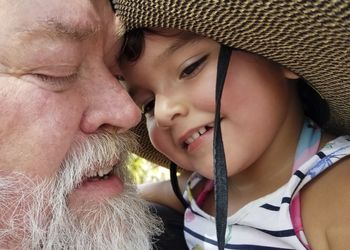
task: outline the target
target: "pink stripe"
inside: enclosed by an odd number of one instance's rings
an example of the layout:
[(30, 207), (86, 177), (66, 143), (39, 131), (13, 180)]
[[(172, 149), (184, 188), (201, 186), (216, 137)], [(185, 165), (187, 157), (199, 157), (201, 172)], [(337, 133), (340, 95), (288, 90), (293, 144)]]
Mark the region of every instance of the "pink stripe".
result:
[[(300, 201), (300, 196), (298, 192), (293, 199), (290, 206), (290, 211), (291, 219), (293, 227), (295, 233), (298, 238), (308, 250), (311, 250), (310, 246), (306, 244), (300, 235), (300, 232), (304, 230), (303, 229), (301, 214)], [(293, 172), (295, 172), (299, 167), (300, 166), (313, 156), (317, 151), (319, 146), (319, 139), (314, 145), (310, 147), (305, 149), (301, 155), (296, 159), (295, 160), (293, 167)]]
[(295, 160), (293, 167), (293, 172), (294, 172), (304, 163), (309, 159), (317, 152), (319, 145), (319, 141), (317, 141), (312, 147), (306, 148), (300, 156), (296, 159)]
[(201, 207), (205, 200), (208, 194), (213, 190), (214, 184), (213, 180), (207, 180), (203, 189), (201, 192), (198, 196), (196, 200), (196, 204), (197, 203), (199, 207)]

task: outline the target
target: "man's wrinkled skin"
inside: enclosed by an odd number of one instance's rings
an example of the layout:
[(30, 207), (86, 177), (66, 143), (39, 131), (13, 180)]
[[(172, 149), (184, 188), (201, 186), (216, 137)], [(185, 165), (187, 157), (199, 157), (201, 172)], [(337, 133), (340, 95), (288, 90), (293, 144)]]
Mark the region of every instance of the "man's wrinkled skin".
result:
[(150, 215), (147, 207), (135, 194), (135, 190), (124, 167), (128, 149), (133, 146), (133, 139), (126, 131), (140, 121), (140, 111), (116, 79), (119, 69), (116, 60), (120, 46), (120, 21), (116, 19), (108, 0), (73, 0), (68, 2), (47, 0), (9, 1), (0, 0), (0, 168), (0, 249), (151, 249), (151, 236), (159, 232), (159, 221)]

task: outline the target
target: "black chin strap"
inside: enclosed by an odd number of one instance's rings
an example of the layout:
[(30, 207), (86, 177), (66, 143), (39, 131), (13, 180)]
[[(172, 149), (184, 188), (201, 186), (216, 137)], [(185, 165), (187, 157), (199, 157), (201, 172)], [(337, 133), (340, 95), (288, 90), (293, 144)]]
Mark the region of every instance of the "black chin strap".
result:
[(184, 207), (185, 209), (188, 207), (188, 203), (186, 201), (183, 197), (183, 196), (179, 187), (177, 176), (177, 166), (175, 163), (171, 162), (170, 169), (170, 175), (171, 185), (174, 192), (177, 197)]
[[(221, 98), (224, 84), (232, 50), (231, 48), (223, 45), (221, 45), (217, 68), (216, 91), (216, 107), (214, 125), (213, 155), (214, 160), (215, 190), (216, 225), (218, 246), (218, 250), (224, 250), (225, 246), (225, 236), (227, 221), (228, 195), (227, 184), (227, 172), (224, 148), (222, 139), (220, 118)], [(188, 204), (183, 197), (178, 185), (176, 173), (177, 167), (175, 163), (171, 163), (170, 170), (172, 187), (176, 195), (186, 209)]]
[(219, 56), (217, 69), (216, 90), (216, 106), (214, 126), (213, 154), (214, 155), (215, 195), (216, 221), (216, 225), (218, 245), (218, 250), (224, 250), (225, 246), (225, 236), (227, 221), (228, 196), (227, 187), (227, 172), (224, 148), (222, 139), (221, 128), (221, 118), (220, 116), (221, 100), (222, 93), (230, 59), (232, 48), (222, 45), (221, 46)]

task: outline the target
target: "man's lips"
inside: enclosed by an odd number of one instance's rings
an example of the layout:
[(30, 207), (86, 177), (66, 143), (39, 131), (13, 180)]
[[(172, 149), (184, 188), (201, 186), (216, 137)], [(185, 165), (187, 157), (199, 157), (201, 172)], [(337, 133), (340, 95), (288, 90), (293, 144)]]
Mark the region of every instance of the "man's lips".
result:
[(95, 178), (97, 177), (87, 179), (80, 184), (77, 188), (70, 193), (68, 197), (70, 205), (73, 207), (78, 207), (87, 202), (97, 202), (97, 203), (105, 201), (106, 199), (118, 197), (124, 190), (124, 184), (122, 179), (115, 175), (112, 170), (112, 173), (105, 177), (99, 178)]
[(91, 180), (105, 179), (112, 174), (115, 168), (119, 167), (120, 161), (117, 159), (116, 159), (112, 161), (114, 163), (112, 164), (107, 162), (103, 163), (97, 163), (92, 169), (88, 170), (87, 171), (83, 176), (82, 181)]

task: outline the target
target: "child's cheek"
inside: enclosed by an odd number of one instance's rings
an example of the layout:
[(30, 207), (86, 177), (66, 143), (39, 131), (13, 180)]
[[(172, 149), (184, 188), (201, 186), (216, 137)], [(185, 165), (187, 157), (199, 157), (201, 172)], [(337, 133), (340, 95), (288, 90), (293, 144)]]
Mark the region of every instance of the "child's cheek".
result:
[(153, 119), (147, 119), (147, 128), (152, 145), (158, 150), (165, 154), (167, 153), (167, 144), (168, 146), (170, 142), (169, 141), (166, 137), (164, 133), (156, 124), (155, 119), (151, 118)]

